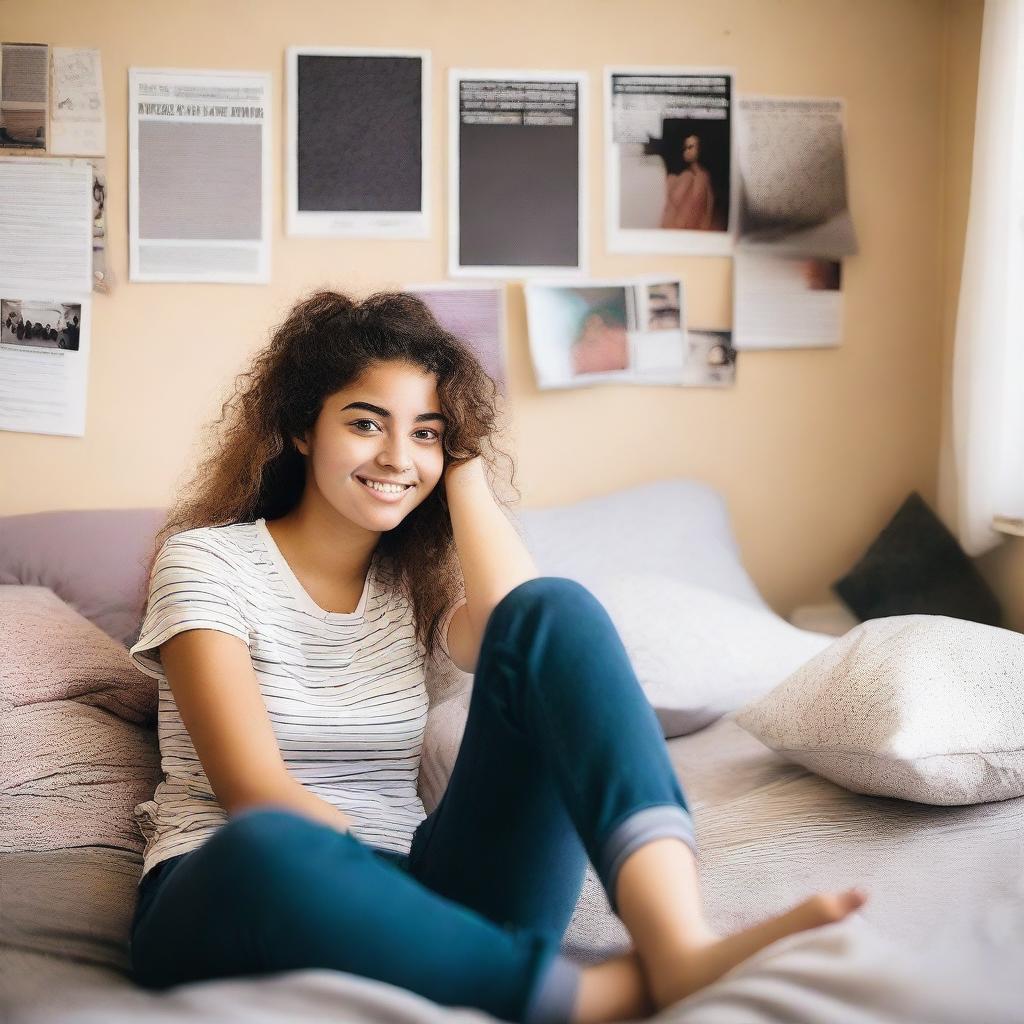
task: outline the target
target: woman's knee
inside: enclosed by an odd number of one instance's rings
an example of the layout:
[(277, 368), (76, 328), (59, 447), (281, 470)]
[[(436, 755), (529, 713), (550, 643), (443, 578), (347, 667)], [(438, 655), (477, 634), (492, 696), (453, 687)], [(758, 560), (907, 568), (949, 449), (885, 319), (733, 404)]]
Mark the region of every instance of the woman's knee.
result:
[(291, 810), (277, 805), (250, 806), (232, 815), (207, 842), (206, 859), (215, 861), (222, 866), (241, 865), (259, 865), (275, 872), (292, 860), (301, 859), (302, 851), (317, 830), (325, 826)]
[(516, 586), (503, 598), (498, 607), (517, 608), (529, 608), (541, 605), (550, 605), (560, 610), (577, 611), (582, 607), (590, 606), (597, 603), (597, 599), (584, 585), (570, 578), (555, 576), (539, 576), (528, 580)]

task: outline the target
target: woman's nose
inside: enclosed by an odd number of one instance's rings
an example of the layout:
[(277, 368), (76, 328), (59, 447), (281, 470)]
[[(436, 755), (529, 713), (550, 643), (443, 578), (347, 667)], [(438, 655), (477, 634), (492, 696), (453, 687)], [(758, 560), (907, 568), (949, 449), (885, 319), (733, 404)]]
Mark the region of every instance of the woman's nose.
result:
[(397, 438), (385, 444), (380, 456), (387, 464), (403, 470), (411, 467), (411, 460), (407, 443), (403, 439)]

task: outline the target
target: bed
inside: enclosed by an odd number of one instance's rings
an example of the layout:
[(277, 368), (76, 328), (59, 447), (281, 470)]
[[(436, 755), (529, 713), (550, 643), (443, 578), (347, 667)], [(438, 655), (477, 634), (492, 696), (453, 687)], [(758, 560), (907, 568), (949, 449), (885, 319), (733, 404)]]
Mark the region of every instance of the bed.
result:
[[(734, 708), (699, 729), (665, 739), (696, 823), (705, 909), (713, 927), (725, 933), (752, 924), (819, 891), (859, 885), (869, 890), (869, 903), (842, 922), (776, 942), (695, 995), (659, 1013), (657, 1020), (688, 1022), (1024, 1021), (1024, 987), (1018, 977), (1024, 942), (1024, 799), (943, 808), (851, 792), (778, 755), (736, 724)], [(141, 862), (141, 838), (100, 842), (83, 832), (72, 842), (61, 832), (58, 794), (25, 775), (0, 779), (3, 812), (23, 822), (0, 839), (0, 1011), (12, 1023), (162, 1021), (481, 1021), (495, 1020), (471, 1008), (445, 1008), (389, 985), (333, 971), (317, 970), (189, 984), (157, 995), (137, 988), (125, 973), (124, 945)], [(519, 510), (516, 519), (542, 573), (576, 579), (599, 594), (609, 574), (638, 569), (668, 575), (763, 612), (771, 612), (743, 567), (722, 496), (698, 480), (668, 479), (549, 509)], [(40, 611), (68, 616), (64, 638), (92, 629), (127, 647), (140, 622), (145, 585), (141, 563), (163, 510), (136, 509), (44, 513), (0, 519), (0, 613), (30, 604), (34, 613), (18, 622), (38, 622)], [(458, 709), (465, 706), (471, 677), (433, 667), (427, 678), (432, 700), (420, 789), (428, 811), (442, 792), (460, 738)], [(562, 948), (584, 963), (628, 949), (629, 939), (590, 870)], [(8, 727), (27, 702), (9, 699), (20, 682), (0, 667), (0, 710)], [(18, 635), (3, 639), (5, 664), (16, 664)], [(142, 738), (152, 727), (139, 715), (131, 726)], [(768, 670), (761, 684), (766, 691), (779, 681)], [(13, 745), (19, 737), (10, 726), (1, 734)], [(94, 704), (86, 709), (91, 724), (100, 712)]]

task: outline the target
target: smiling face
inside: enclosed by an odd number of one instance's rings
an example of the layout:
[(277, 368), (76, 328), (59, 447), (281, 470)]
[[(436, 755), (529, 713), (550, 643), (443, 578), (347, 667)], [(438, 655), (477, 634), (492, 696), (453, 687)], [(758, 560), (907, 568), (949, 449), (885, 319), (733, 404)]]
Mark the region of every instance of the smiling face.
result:
[(683, 159), (686, 164), (690, 164), (696, 162), (699, 158), (699, 138), (695, 135), (689, 135), (685, 137), (683, 145)]
[[(306, 492), (303, 499), (332, 510), (352, 523), (377, 533), (393, 529), (436, 488), (444, 471), (443, 429), (435, 376), (415, 366), (400, 362), (373, 363), (360, 381), (327, 397), (312, 431), (294, 441), (297, 449), (307, 457)], [(375, 491), (363, 481), (396, 481), (412, 485), (397, 491)]]

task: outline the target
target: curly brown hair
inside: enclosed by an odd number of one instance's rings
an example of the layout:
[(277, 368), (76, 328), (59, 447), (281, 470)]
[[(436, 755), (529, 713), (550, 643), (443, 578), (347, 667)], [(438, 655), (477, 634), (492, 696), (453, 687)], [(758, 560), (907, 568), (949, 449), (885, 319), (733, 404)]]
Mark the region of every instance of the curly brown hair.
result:
[[(149, 577), (166, 538), (189, 529), (280, 518), (299, 504), (305, 486), (306, 460), (290, 440), (312, 429), (328, 396), (355, 384), (373, 363), (403, 361), (435, 375), (441, 411), (448, 420), (443, 436), (444, 466), (480, 456), (492, 485), (498, 482), (496, 455), (508, 460), (515, 497), (515, 460), (497, 445), (499, 389), (468, 344), (440, 325), (422, 299), (405, 292), (378, 292), (359, 301), (339, 292), (320, 290), (299, 301), (273, 333), (269, 344), (256, 354), (249, 369), (236, 377), (234, 394), (223, 403), (219, 419), (205, 427), (214, 436), (210, 453), (201, 461), (167, 513), (148, 560)], [(443, 482), (396, 527), (381, 534), (376, 550), (382, 579), (405, 595), (413, 607), (417, 639), (431, 659), (435, 653), (439, 619), (464, 588)], [(497, 502), (507, 510), (513, 503), (492, 487)]]

